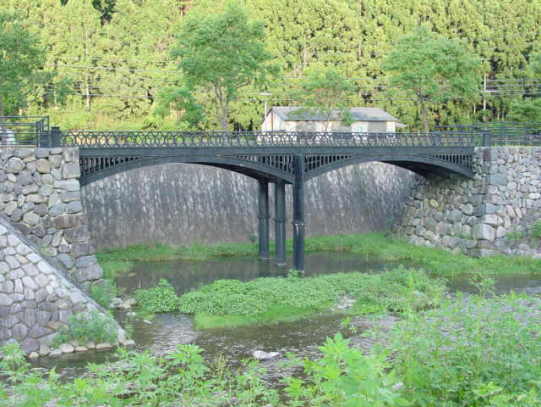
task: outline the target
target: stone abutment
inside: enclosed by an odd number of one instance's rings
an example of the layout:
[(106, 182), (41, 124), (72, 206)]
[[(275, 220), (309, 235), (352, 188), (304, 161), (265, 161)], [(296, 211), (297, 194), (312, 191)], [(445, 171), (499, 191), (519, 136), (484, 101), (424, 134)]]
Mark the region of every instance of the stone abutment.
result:
[(488, 147), (475, 149), (475, 176), (473, 180), (457, 176), (447, 177), (431, 177), (422, 181), (407, 204), (402, 220), (398, 226), (398, 232), (414, 244), (444, 248), (477, 256), (500, 254), (526, 255), (541, 257), (541, 240), (531, 233), (534, 223), (541, 219), (541, 147)]

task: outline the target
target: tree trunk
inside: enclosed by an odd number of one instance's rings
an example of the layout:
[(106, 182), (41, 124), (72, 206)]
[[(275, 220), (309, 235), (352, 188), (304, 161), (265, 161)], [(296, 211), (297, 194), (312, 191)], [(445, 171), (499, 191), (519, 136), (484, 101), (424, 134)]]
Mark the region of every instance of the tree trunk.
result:
[(424, 132), (427, 133), (429, 132), (429, 121), (428, 114), (429, 114), (427, 105), (425, 101), (422, 101), (421, 104), (421, 112), (423, 127)]
[(221, 106), (221, 114), (220, 121), (223, 132), (228, 130), (229, 114), (229, 107), (227, 101), (222, 101)]

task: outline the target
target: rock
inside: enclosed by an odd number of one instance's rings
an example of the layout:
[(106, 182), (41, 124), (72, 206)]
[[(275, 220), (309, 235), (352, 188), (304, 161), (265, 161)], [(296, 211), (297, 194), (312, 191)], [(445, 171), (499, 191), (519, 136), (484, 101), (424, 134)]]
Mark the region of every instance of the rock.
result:
[(278, 352), (267, 352), (259, 350), (256, 350), (252, 352), (252, 356), (256, 359), (261, 361), (268, 360), (278, 357), (281, 354)]
[(7, 165), (5, 169), (6, 172), (11, 173), (18, 173), (22, 171), (24, 169), (25, 165), (23, 161), (19, 158), (15, 157), (13, 157), (8, 160)]
[(60, 344), (59, 350), (63, 353), (72, 353), (75, 351), (75, 347), (73, 345), (69, 344), (62, 344), (61, 346)]
[(97, 344), (96, 347), (97, 350), (105, 350), (112, 349), (113, 347), (113, 345), (109, 343), (105, 342), (103, 343)]
[(473, 227), (473, 235), (474, 239), (481, 240), (486, 240), (491, 241), (495, 240), (496, 234), (495, 230), (490, 225), (484, 224), (478, 224)]
[(34, 351), (35, 352), (31, 352), (28, 357), (30, 358), (28, 359), (36, 359), (40, 357), (39, 353), (38, 353)]
[(117, 306), (119, 307), (117, 308), (126, 310), (131, 308), (132, 307), (136, 304), (136, 300), (133, 298), (129, 298)]
[(77, 346), (75, 349), (76, 352), (84, 352), (90, 350), (87, 347), (83, 346)]

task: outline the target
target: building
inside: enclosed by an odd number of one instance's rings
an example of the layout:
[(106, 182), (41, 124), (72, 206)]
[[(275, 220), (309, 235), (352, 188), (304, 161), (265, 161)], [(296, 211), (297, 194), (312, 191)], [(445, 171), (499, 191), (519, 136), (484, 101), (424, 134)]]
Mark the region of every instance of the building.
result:
[(262, 131), (315, 132), (322, 132), (326, 131), (333, 132), (395, 132), (397, 128), (405, 126), (394, 117), (380, 108), (361, 107), (357, 107), (349, 109), (352, 121), (351, 125), (344, 124), (341, 119), (341, 112), (335, 110), (329, 117), (302, 107), (272, 107), (266, 114), (262, 127)]

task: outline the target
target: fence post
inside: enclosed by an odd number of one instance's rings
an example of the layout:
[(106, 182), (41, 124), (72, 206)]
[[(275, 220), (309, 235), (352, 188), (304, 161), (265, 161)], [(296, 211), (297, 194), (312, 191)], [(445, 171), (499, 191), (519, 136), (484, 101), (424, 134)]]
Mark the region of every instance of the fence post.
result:
[(50, 147), (52, 148), (61, 146), (61, 142), (62, 134), (59, 127), (55, 126), (53, 126), (52, 128), (51, 126), (50, 136), (51, 134), (50, 141)]
[(482, 145), (485, 147), (490, 147), (492, 143), (491, 140), (491, 133), (483, 133), (482, 138)]

